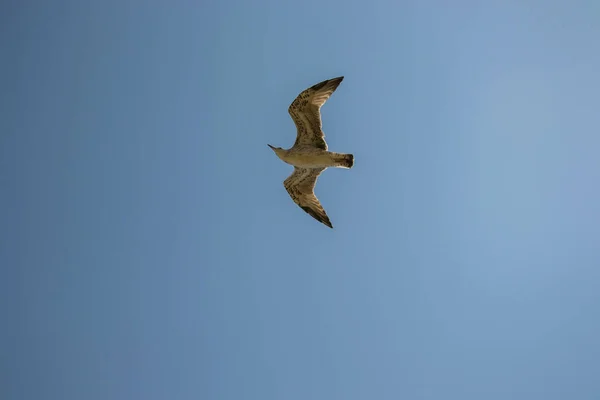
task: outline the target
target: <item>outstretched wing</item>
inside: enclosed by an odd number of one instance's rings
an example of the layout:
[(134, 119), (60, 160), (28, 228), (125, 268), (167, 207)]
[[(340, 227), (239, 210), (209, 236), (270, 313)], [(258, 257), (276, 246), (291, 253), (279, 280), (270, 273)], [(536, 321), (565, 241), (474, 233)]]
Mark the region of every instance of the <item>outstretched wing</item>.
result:
[(312, 146), (323, 150), (327, 150), (327, 146), (322, 129), (322, 124), (320, 108), (337, 88), (344, 78), (342, 76), (321, 82), (301, 92), (288, 108), (288, 111), (292, 118), (297, 128), (297, 137), (294, 146)]
[(325, 168), (309, 169), (295, 167), (294, 172), (284, 181), (284, 185), (287, 191), (294, 202), (307, 213), (320, 222), (333, 229), (333, 227), (325, 211), (314, 193), (314, 188), (318, 177)]

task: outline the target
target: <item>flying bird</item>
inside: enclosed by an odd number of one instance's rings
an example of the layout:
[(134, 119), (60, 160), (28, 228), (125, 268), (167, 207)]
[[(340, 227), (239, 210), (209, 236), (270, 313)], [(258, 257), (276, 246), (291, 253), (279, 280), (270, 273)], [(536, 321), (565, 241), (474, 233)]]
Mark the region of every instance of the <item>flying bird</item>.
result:
[(282, 161), (294, 166), (294, 171), (284, 182), (284, 186), (294, 202), (307, 213), (320, 222), (333, 229), (333, 227), (328, 216), (314, 192), (315, 185), (320, 174), (329, 167), (352, 168), (354, 163), (354, 158), (353, 154), (338, 153), (329, 151), (322, 128), (322, 122), (320, 110), (323, 105), (340, 84), (345, 77), (341, 76), (321, 82), (301, 92), (288, 108), (289, 113), (297, 128), (297, 136), (294, 145), (289, 149), (285, 149), (268, 145)]

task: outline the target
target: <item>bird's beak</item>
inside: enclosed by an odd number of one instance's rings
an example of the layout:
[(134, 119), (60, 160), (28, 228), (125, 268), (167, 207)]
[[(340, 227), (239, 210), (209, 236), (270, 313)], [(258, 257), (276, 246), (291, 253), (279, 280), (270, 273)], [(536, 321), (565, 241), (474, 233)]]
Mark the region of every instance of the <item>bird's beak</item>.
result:
[(273, 150), (275, 150), (275, 148), (269, 144), (267, 145)]

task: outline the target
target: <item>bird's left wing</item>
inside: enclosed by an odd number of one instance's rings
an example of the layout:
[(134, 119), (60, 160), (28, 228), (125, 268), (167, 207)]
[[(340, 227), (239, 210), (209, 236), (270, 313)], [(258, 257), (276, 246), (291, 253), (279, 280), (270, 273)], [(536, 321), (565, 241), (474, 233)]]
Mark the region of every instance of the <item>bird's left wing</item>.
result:
[(294, 146), (302, 146), (315, 147), (323, 150), (327, 150), (327, 145), (324, 138), (325, 136), (322, 130), (322, 122), (320, 110), (321, 106), (328, 100), (331, 95), (337, 88), (344, 78), (344, 76), (323, 81), (301, 92), (288, 108), (288, 111), (294, 122), (297, 128), (297, 137)]
[(333, 229), (333, 227), (328, 216), (314, 193), (314, 189), (318, 177), (325, 168), (320, 168), (312, 169), (295, 167), (294, 172), (284, 181), (284, 185), (287, 191), (294, 202), (307, 213), (320, 222)]

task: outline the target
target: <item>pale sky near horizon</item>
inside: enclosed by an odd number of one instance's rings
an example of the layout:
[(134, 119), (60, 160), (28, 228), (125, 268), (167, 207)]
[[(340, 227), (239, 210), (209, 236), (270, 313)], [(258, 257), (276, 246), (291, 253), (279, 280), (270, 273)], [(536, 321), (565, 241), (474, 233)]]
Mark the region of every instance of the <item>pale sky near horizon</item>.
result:
[[(10, 400), (229, 399), (594, 400), (600, 398), (600, 111), (600, 3), (596, 1), (349, 1), (262, 2), (228, 1), (8, 1), (0, 4), (1, 75), (0, 122), (0, 398)], [(323, 126), (330, 150), (355, 154), (352, 170), (329, 169), (321, 175), (316, 191), (335, 228), (331, 231), (293, 204), (282, 184), (293, 168), (280, 161), (266, 145), (290, 147), (296, 130), (286, 108), (299, 92), (319, 81), (342, 75), (346, 78), (323, 108)]]

